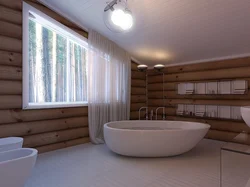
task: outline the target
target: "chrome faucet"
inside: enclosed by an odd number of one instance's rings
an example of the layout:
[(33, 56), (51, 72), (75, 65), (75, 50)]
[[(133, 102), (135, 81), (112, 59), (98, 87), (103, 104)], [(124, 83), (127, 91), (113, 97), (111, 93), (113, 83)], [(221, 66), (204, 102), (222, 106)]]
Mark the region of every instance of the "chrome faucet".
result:
[(146, 109), (146, 120), (148, 120), (148, 107), (141, 107), (139, 110), (139, 120), (141, 120), (141, 111), (142, 109)]
[(163, 109), (163, 113), (162, 118), (164, 121), (166, 118), (165, 111), (165, 107), (158, 107), (156, 110), (156, 121), (158, 117), (158, 115), (157, 114), (159, 109)]

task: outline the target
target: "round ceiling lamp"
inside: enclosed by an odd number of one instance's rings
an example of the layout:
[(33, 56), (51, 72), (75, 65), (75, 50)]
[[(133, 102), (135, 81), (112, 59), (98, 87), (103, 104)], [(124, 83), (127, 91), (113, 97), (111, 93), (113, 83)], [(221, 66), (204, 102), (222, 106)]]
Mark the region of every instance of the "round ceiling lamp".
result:
[(158, 71), (161, 71), (166, 67), (162, 64), (158, 64), (154, 66), (154, 69)]
[(148, 66), (143, 64), (137, 66), (138, 71), (144, 72), (145, 71), (148, 69)]
[(133, 19), (132, 13), (128, 7), (127, 2), (127, 0), (114, 0), (110, 2), (109, 2), (107, 6), (105, 7), (104, 12), (104, 22), (108, 29), (112, 31), (113, 32), (117, 32), (117, 33), (121, 32), (125, 32), (130, 30), (132, 28), (134, 20)]

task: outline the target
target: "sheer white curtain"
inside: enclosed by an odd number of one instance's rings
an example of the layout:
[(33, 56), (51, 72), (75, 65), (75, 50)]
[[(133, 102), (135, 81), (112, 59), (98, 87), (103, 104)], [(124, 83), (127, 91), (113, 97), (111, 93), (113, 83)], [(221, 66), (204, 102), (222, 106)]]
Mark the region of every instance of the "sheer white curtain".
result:
[(96, 144), (104, 143), (103, 132), (103, 125), (108, 122), (112, 121), (125, 120), (129, 120), (130, 108), (130, 80), (131, 66), (130, 57), (127, 52), (118, 46), (114, 43), (91, 29), (89, 32), (88, 44), (89, 42), (88, 65), (88, 108), (89, 130), (91, 141)]

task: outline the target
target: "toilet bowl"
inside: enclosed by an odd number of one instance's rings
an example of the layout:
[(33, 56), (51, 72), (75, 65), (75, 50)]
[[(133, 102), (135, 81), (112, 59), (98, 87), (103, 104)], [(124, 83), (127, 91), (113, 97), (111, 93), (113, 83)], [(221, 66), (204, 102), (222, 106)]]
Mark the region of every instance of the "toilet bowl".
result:
[(37, 150), (33, 149), (26, 148), (22, 148), (20, 149), (16, 149), (8, 151), (0, 152), (0, 186), (3, 187), (24, 187), (25, 183), (30, 175), (35, 164), (37, 156)]
[(16, 149), (22, 148), (23, 142), (23, 138), (17, 137), (10, 137), (6, 138), (0, 138), (0, 152), (7, 151), (11, 150)]

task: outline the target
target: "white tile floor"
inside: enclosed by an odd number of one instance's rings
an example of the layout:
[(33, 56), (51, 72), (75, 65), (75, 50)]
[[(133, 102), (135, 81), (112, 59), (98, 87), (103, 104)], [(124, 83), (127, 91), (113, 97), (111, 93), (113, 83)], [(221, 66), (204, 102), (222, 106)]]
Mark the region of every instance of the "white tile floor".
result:
[(220, 157), (220, 148), (224, 143), (222, 142), (204, 139), (193, 150), (183, 155), (169, 158), (133, 158), (120, 156), (113, 153), (104, 145), (93, 145), (89, 143), (82, 145), (60, 150), (39, 155), (36, 166), (30, 179), (25, 187), (219, 187)]

